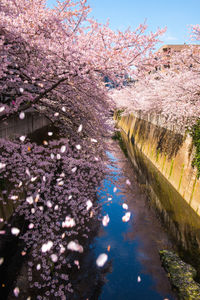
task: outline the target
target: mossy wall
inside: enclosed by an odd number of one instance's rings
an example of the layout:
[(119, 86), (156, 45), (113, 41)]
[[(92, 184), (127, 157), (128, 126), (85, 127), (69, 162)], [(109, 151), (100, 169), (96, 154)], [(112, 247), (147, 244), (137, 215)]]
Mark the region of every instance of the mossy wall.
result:
[(148, 195), (151, 200), (150, 203), (156, 210), (164, 226), (170, 235), (172, 239), (175, 249), (183, 260), (193, 265), (197, 271), (197, 277), (200, 283), (200, 198), (199, 179), (197, 179), (197, 170), (191, 166), (195, 151), (192, 145), (192, 139), (188, 136), (182, 134), (162, 127), (142, 119), (137, 118), (132, 114), (125, 116), (121, 116), (121, 119), (117, 121), (118, 128), (121, 129), (121, 136), (126, 146), (128, 155), (138, 176), (138, 180), (142, 187), (146, 190)]
[(188, 135), (184, 135), (165, 128), (159, 125), (159, 117), (156, 124), (134, 116), (131, 112), (130, 114), (122, 116), (119, 121), (118, 119), (117, 126), (126, 134), (128, 141), (127, 148), (130, 158), (133, 145), (137, 147), (143, 156), (144, 155), (154, 165), (165, 178), (182, 197), (195, 212), (200, 216), (200, 181), (197, 177), (197, 170), (191, 166), (194, 155), (194, 151), (192, 143), (192, 138)]

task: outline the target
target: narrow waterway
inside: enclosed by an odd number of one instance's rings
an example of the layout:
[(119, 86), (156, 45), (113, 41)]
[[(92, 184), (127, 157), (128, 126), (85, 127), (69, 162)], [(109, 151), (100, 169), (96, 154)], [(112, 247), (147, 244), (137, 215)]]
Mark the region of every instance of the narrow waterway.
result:
[[(111, 173), (103, 182), (101, 187), (98, 190), (98, 201), (100, 205), (99, 214), (96, 224), (91, 224), (92, 228), (91, 232), (88, 237), (88, 242), (83, 244), (84, 252), (74, 258), (73, 253), (65, 257), (67, 263), (71, 260), (80, 263), (72, 267), (70, 277), (74, 291), (70, 296), (66, 295), (66, 300), (127, 300), (131, 299), (152, 300), (173, 300), (177, 299), (171, 289), (167, 275), (161, 265), (159, 254), (159, 250), (164, 249), (173, 249), (167, 234), (161, 225), (156, 215), (146, 197), (137, 182), (136, 177), (131, 164), (119, 147), (118, 143), (108, 138), (108, 150), (109, 166)], [(16, 286), (20, 288), (20, 294), (18, 299), (22, 300), (29, 299), (44, 299), (37, 297), (37, 291), (29, 288), (29, 283), (27, 278), (28, 268), (28, 260), (32, 257), (31, 249), (28, 257), (20, 255), (24, 246), (17, 238), (10, 235), (7, 221), (1, 229), (5, 229), (6, 233), (0, 237), (0, 256), (4, 258), (4, 263), (1, 267), (0, 282), (1, 280), (1, 295), (0, 299), (6, 299), (13, 300), (17, 298), (13, 293), (13, 287)], [(22, 217), (17, 220), (12, 220), (12, 215), (14, 207), (10, 210), (9, 201), (0, 212), (9, 223), (17, 222), (18, 226), (26, 231), (26, 227)], [(57, 137), (54, 128), (49, 128), (50, 125), (36, 131), (31, 134), (30, 139), (40, 144), (50, 129), (54, 132), (54, 138)], [(108, 259), (102, 266), (98, 266), (97, 259), (102, 253)], [(102, 222), (105, 216), (109, 216), (109, 222)], [(128, 214), (127, 222), (123, 222), (122, 218)], [(56, 297), (44, 298), (45, 299), (61, 299)]]
[[(104, 253), (108, 255), (109, 272), (106, 276), (105, 284), (103, 285), (101, 293), (98, 299), (104, 300), (119, 299), (144, 299), (148, 300), (165, 299), (176, 299), (170, 287), (167, 276), (161, 265), (158, 252), (162, 249), (171, 249), (172, 247), (166, 233), (165, 233), (156, 216), (149, 205), (145, 196), (141, 191), (138, 185), (130, 163), (121, 151), (117, 143), (111, 141), (110, 146), (110, 151), (107, 153), (111, 161), (112, 176), (112, 180), (106, 179), (103, 184), (103, 188), (99, 190), (99, 198), (102, 205), (102, 216), (108, 215), (110, 220), (107, 226), (102, 226), (93, 246), (95, 248), (96, 258), (99, 254)], [(122, 217), (128, 212), (132, 213), (129, 222), (123, 222)], [(122, 207), (124, 202), (129, 206), (127, 210)]]

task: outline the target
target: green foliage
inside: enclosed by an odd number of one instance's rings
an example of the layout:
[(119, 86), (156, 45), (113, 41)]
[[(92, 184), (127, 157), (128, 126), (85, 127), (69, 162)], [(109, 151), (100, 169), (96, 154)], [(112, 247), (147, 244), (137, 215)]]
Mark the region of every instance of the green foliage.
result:
[(112, 137), (113, 140), (117, 140), (119, 143), (120, 147), (124, 153), (127, 158), (128, 156), (128, 154), (126, 146), (122, 138), (120, 131), (115, 131)]
[(115, 111), (115, 115), (117, 120), (120, 120), (122, 115), (125, 110), (124, 107), (123, 109), (119, 109)]
[(180, 299), (185, 300), (195, 300), (200, 299), (200, 284), (196, 282), (195, 282), (194, 278), (196, 277), (196, 270), (190, 265), (182, 261), (176, 253), (166, 250), (161, 250), (159, 252), (163, 267), (167, 271), (170, 281), (172, 285), (177, 291)]
[(192, 165), (193, 167), (196, 166), (198, 172), (197, 173), (197, 178), (199, 178), (200, 176), (200, 119), (198, 119), (195, 125), (194, 124), (190, 130), (189, 129), (190, 134), (192, 137), (194, 146), (196, 147), (196, 151), (195, 156), (192, 162)]

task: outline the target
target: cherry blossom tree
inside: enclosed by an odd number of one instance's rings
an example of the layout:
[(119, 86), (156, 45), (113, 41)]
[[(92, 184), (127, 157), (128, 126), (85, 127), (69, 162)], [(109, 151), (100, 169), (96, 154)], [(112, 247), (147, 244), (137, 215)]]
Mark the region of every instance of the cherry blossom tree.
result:
[[(111, 102), (105, 82), (105, 77), (119, 87), (123, 85), (126, 74), (133, 77), (151, 70), (155, 65), (153, 49), (160, 36), (165, 30), (158, 29), (156, 33), (146, 33), (147, 27), (144, 23), (134, 31), (128, 29), (124, 32), (111, 30), (108, 23), (102, 25), (89, 17), (90, 9), (86, 0), (71, 0), (59, 1), (54, 9), (47, 8), (45, 0), (1, 0), (0, 5), (0, 121), (5, 121), (12, 115), (24, 120), (29, 107), (48, 117), (59, 132), (59, 138), (56, 138), (53, 130), (47, 132), (42, 143), (36, 143), (24, 135), (12, 141), (0, 140), (0, 180), (1, 188), (0, 201), (4, 205), (11, 200), (16, 207), (12, 220), (2, 219), (1, 237), (10, 236), (25, 241), (20, 255), (26, 257), (28, 277), (30, 284), (29, 294), (38, 288), (37, 299), (50, 299), (55, 296), (65, 300), (65, 294), (74, 292), (69, 274), (71, 269), (77, 268), (82, 255), (88, 248), (91, 228), (90, 223), (98, 225), (98, 206), (96, 202), (96, 190), (106, 173), (104, 157), (105, 146), (101, 138), (108, 128), (104, 124), (111, 106)], [(6, 258), (0, 256), (1, 268), (6, 269)], [(14, 294), (18, 296), (22, 288), (13, 286)], [(24, 226), (17, 222), (18, 217), (22, 217)]]
[[(112, 91), (112, 97), (118, 106), (128, 107), (127, 111), (142, 111), (143, 115), (148, 113), (160, 115), (165, 119), (166, 124), (172, 124), (176, 126), (178, 130), (183, 130), (187, 127), (193, 125), (197, 118), (199, 118), (200, 110), (200, 47), (197, 45), (190, 44), (192, 45), (187, 45), (179, 52), (172, 49), (167, 53), (156, 53), (155, 57), (158, 64), (156, 71), (148, 73), (145, 78), (136, 82), (133, 86), (117, 91)], [(199, 24), (195, 26), (192, 26), (192, 36), (199, 40), (200, 30)]]

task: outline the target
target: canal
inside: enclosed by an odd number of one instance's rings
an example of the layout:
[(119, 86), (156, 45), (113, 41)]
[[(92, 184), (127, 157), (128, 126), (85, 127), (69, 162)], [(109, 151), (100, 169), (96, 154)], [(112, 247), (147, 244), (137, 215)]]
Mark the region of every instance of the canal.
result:
[[(26, 235), (27, 225), (22, 216), (15, 215), (13, 220), (12, 213), (16, 208), (8, 206), (8, 213), (4, 202), (2, 215), (7, 215), (7, 220), (1, 228), (1, 232), (5, 231), (6, 234), (0, 235), (0, 257), (5, 260), (1, 265), (1, 299), (37, 299), (96, 300), (128, 299), (157, 300), (177, 299), (170, 286), (167, 275), (161, 265), (159, 254), (160, 249), (175, 249), (176, 246), (172, 244), (168, 235), (146, 196), (138, 183), (130, 161), (126, 158), (116, 141), (108, 137), (107, 142), (108, 149), (106, 153), (108, 158), (108, 166), (110, 173), (103, 181), (97, 191), (98, 213), (90, 223), (91, 231), (86, 239), (82, 239), (76, 236), (85, 251), (72, 251), (63, 259), (63, 265), (71, 270), (69, 275), (71, 284), (68, 284), (68, 291), (65, 296), (51, 295), (46, 290), (43, 296), (40, 281), (38, 274), (30, 274), (29, 268), (33, 266), (31, 258), (36, 256), (37, 245), (25, 253), (23, 242), (15, 236), (9, 234), (10, 227), (14, 225), (21, 228)], [(47, 132), (52, 131), (57, 136), (50, 124), (29, 135), (32, 139), (40, 143)], [(30, 289), (28, 278), (33, 275), (35, 282)], [(42, 267), (37, 264), (37, 272)], [(63, 272), (63, 266), (60, 266), (61, 272)], [(41, 289), (40, 296), (37, 289)]]

